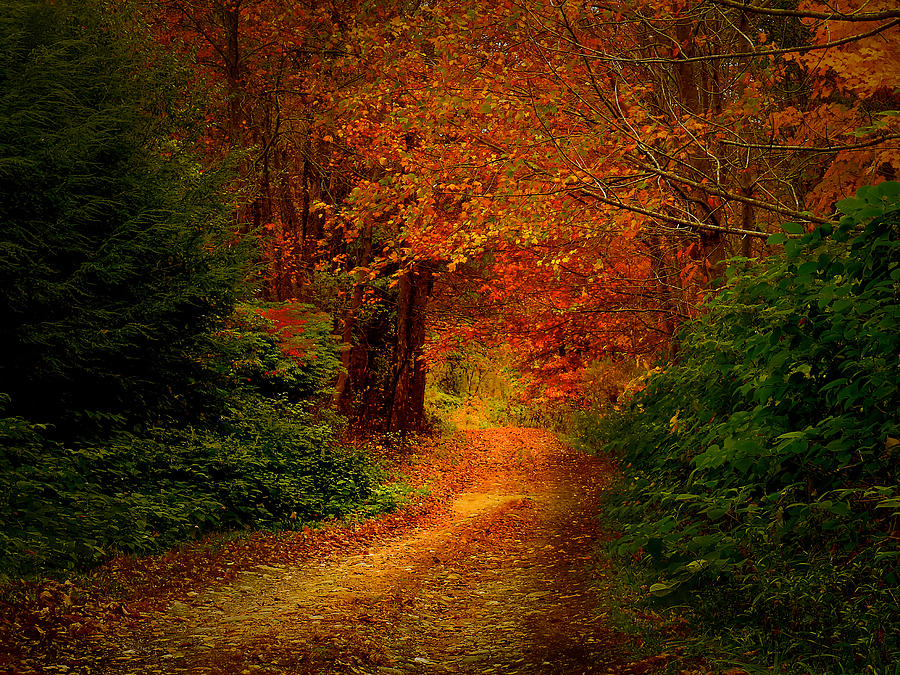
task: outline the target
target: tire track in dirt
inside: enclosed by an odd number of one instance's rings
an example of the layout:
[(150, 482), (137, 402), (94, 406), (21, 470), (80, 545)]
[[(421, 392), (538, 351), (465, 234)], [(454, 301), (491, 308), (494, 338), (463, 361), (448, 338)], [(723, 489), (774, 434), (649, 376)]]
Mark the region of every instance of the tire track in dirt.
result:
[(345, 553), (288, 564), (263, 564), (242, 573), (229, 584), (194, 593), (156, 614), (136, 641), (122, 650), (123, 673), (173, 673), (265, 675), (296, 673), (643, 673), (651, 670), (651, 662), (630, 662), (626, 638), (606, 625), (586, 568), (602, 535), (597, 522), (598, 499), (614, 472), (607, 460), (575, 452), (546, 431), (502, 428), (468, 431), (461, 451), (478, 469), (466, 490), (455, 495), (444, 517), (426, 527), (386, 536)]

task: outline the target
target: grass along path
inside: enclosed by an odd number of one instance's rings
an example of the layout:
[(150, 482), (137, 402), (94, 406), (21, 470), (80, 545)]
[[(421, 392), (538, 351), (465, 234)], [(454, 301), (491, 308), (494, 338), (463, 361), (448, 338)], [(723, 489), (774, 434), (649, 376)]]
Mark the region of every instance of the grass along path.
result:
[[(120, 586), (119, 597), (83, 636), (65, 627), (53, 640), (39, 638), (20, 644), (11, 672), (240, 674), (333, 673), (650, 673), (666, 659), (629, 657), (629, 638), (609, 627), (587, 570), (601, 535), (597, 523), (598, 498), (614, 473), (607, 460), (576, 453), (546, 432), (534, 429), (501, 428), (465, 431), (453, 441), (423, 450), (409, 469), (414, 480), (431, 482), (432, 495), (399, 512), (356, 526), (333, 526), (317, 532), (258, 535), (211, 553), (199, 545), (155, 559), (117, 563), (104, 572)], [(93, 598), (102, 607), (109, 598)]]

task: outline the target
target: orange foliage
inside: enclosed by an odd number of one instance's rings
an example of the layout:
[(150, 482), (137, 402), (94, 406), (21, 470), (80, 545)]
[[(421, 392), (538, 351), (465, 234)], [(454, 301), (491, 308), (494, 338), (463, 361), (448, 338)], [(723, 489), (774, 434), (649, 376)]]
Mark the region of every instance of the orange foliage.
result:
[[(196, 64), (222, 88), (222, 109), (211, 114), (210, 135), (220, 147), (243, 142), (265, 177), (248, 212), (259, 222), (275, 296), (305, 295), (312, 268), (346, 274), (376, 297), (375, 282), (423, 265), (436, 280), (429, 321), (436, 332), (429, 359), (469, 340), (507, 340), (559, 392), (589, 362), (612, 355), (655, 355), (665, 350), (679, 321), (696, 313), (697, 302), (723, 272), (721, 261), (733, 254), (762, 255), (766, 236), (786, 219), (814, 223), (830, 219), (833, 203), (863, 183), (895, 177), (900, 161), (897, 85), (900, 80), (898, 21), (863, 22), (769, 14), (724, 1), (712, 5), (683, 0), (571, 3), (530, 0), (430, 4), (409, 11), (402, 3), (248, 1), (168, 0), (163, 25), (173, 44), (195, 47)], [(874, 0), (864, 4), (867, 13), (894, 7), (891, 0)], [(863, 7), (862, 0), (842, 0), (835, 9), (849, 13)], [(800, 10), (833, 12), (836, 6), (810, 2)]]

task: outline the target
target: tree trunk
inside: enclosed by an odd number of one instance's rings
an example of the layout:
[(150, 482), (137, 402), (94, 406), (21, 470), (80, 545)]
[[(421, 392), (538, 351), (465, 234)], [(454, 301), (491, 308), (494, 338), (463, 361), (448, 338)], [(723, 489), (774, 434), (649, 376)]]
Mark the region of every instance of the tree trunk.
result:
[(412, 431), (421, 430), (424, 420), (424, 407), (426, 372), (426, 365), (422, 356), (425, 339), (425, 310), (433, 285), (432, 272), (419, 263), (400, 277), (397, 310), (397, 340), (394, 353), (394, 372), (387, 426), (387, 430)]
[(233, 147), (237, 146), (242, 135), (243, 100), (243, 92), (241, 82), (241, 59), (239, 39), (240, 32), (240, 10), (239, 2), (237, 6), (228, 7), (223, 4), (220, 8), (222, 23), (225, 33), (224, 47), (222, 55), (224, 60), (226, 80), (228, 85), (228, 118), (230, 141)]
[[(345, 413), (349, 411), (353, 392), (353, 377), (352, 360), (354, 349), (354, 342), (353, 338), (356, 325), (356, 318), (363, 299), (363, 284), (359, 282), (355, 284), (348, 309), (343, 319), (341, 354), (342, 368), (338, 376), (332, 401), (338, 410)], [(365, 226), (363, 234), (363, 252), (359, 264), (363, 266), (368, 264), (371, 258), (372, 248), (373, 225), (370, 220)]]
[[(744, 203), (742, 209), (742, 222), (741, 227), (746, 230), (754, 230), (756, 226), (755, 219), (755, 210), (752, 204)], [(743, 236), (741, 241), (742, 255), (747, 258), (753, 257), (753, 238), (748, 236)], [(754, 188), (752, 184), (742, 186), (742, 194), (747, 197), (754, 197)]]
[(669, 262), (661, 237), (651, 236), (647, 240), (653, 274), (657, 283), (659, 295), (659, 305), (665, 310), (660, 327), (669, 338), (670, 351), (673, 355), (677, 350), (676, 334), (679, 321), (678, 317), (679, 311), (680, 298), (676, 298), (673, 293), (673, 288), (680, 284), (679, 274)]

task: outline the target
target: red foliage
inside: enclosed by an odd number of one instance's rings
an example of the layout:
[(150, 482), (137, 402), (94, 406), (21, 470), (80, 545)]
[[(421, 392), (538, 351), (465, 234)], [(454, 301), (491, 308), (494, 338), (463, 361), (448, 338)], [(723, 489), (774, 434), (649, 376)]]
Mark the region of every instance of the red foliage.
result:
[[(762, 22), (785, 30), (752, 30), (741, 23), (762, 21), (723, 3), (702, 12), (682, 0), (565, 5), (544, 0), (492, 3), (436, 3), (410, 12), (403, 2), (290, 3), (285, 0), (167, 0), (159, 16), (160, 38), (193, 53), (198, 71), (220, 89), (222, 106), (210, 114), (211, 151), (220, 155), (237, 145), (265, 150), (245, 170), (259, 172), (256, 200), (248, 212), (269, 261), (267, 297), (304, 297), (312, 268), (347, 275), (361, 287), (424, 263), (437, 284), (431, 319), (438, 335), (429, 356), (472, 340), (512, 342), (526, 365), (563, 393), (572, 372), (609, 355), (650, 356), (664, 352), (679, 321), (696, 314), (696, 306), (731, 255), (764, 255), (766, 235), (787, 218), (812, 223), (828, 219), (833, 202), (865, 182), (877, 182), (900, 170), (896, 84), (898, 27), (889, 21), (858, 22), (810, 17)], [(891, 8), (889, 0), (840, 0), (836, 12)], [(776, 41), (803, 40), (801, 22), (816, 47), (843, 39), (830, 49), (786, 48)], [(300, 337), (286, 322), (281, 328), (291, 341)]]
[(305, 338), (307, 320), (305, 310), (292, 303), (277, 307), (258, 309), (259, 314), (271, 322), (268, 331), (279, 339), (283, 353), (288, 357), (301, 363), (310, 358), (309, 349), (312, 345), (311, 341)]

